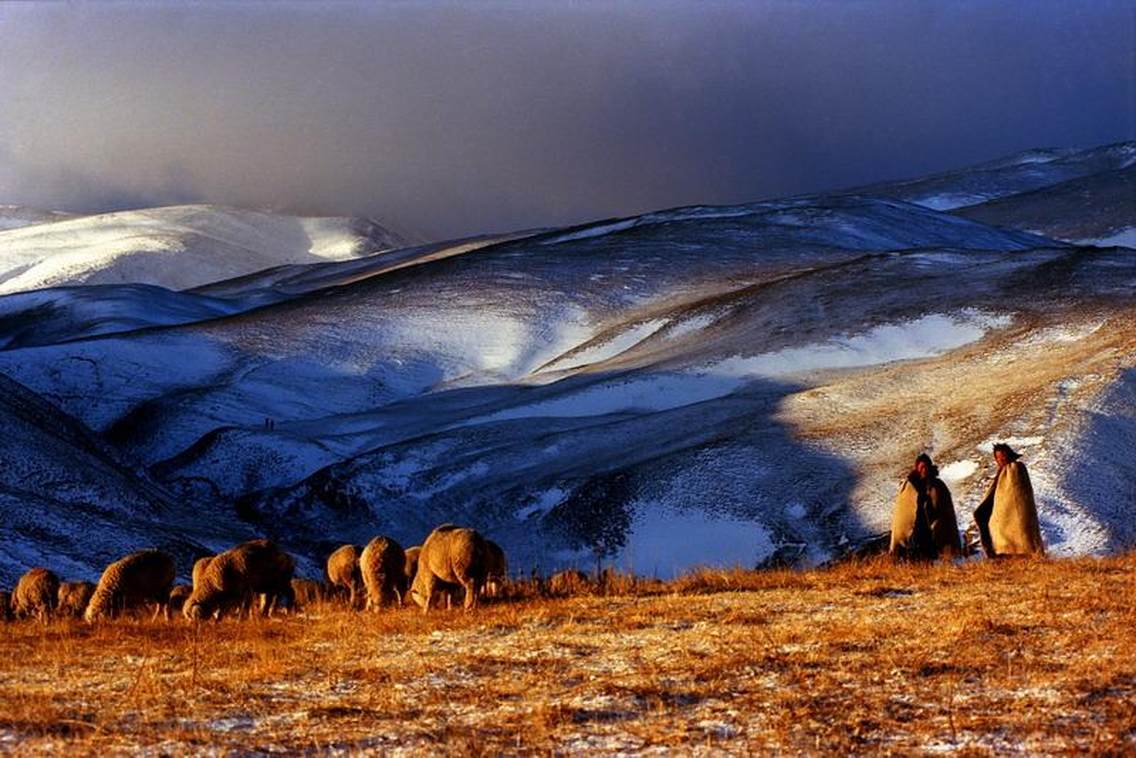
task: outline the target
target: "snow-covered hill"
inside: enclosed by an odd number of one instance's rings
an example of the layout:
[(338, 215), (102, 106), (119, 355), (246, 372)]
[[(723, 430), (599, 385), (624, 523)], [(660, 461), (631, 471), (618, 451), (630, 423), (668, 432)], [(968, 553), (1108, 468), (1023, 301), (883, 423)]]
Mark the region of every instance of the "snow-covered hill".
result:
[(0, 231), (19, 228), (38, 224), (56, 222), (74, 218), (74, 214), (57, 211), (47, 211), (15, 205), (0, 205)]
[[(349, 259), (405, 244), (395, 233), (365, 219), (301, 217), (204, 205), (185, 205), (93, 215), (50, 221), (50, 215), (41, 215), (37, 222), (0, 231), (0, 294), (64, 285), (125, 283), (158, 285), (171, 289), (185, 289), (286, 264)], [(30, 217), (25, 210), (6, 214), (17, 221)]]
[[(1136, 164), (1136, 142), (1122, 142), (1088, 149), (1034, 149), (978, 165), (909, 180), (883, 183), (857, 188), (853, 192), (901, 199), (937, 210), (950, 210), (976, 205), (1000, 198), (1050, 187), (1078, 178), (1125, 169)], [(1076, 218), (1070, 214), (1070, 223)]]
[(1105, 246), (1120, 245), (1136, 248), (1136, 165), (1121, 169), (1097, 173), (956, 210), (957, 215), (993, 225), (1032, 231), (1066, 241)]
[(6, 588), (30, 565), (49, 565), (66, 577), (96, 581), (103, 565), (142, 545), (159, 546), (177, 555), (184, 569), (195, 555), (226, 544), (233, 536), (251, 533), (227, 508), (210, 513), (201, 507), (185, 507), (93, 432), (14, 381), (0, 375), (0, 458), (5, 462), (0, 487), (0, 582)]
[(895, 486), (918, 452), (929, 451), (943, 467), (965, 525), (991, 471), (990, 446), (998, 439), (1017, 445), (1034, 475), (1046, 538), (1055, 554), (1102, 553), (1136, 544), (1130, 509), (1136, 465), (1128, 451), (1136, 434), (1136, 255), (1131, 249), (1076, 246), (892, 199), (841, 194), (723, 207), (683, 208), (569, 228), (389, 251), (353, 260), (279, 267), (182, 292), (131, 285), (48, 289), (0, 298), (0, 370), (95, 431), (172, 495), (162, 517), (178, 527), (203, 512), (223, 530), (238, 516), (246, 529), (280, 538), (311, 572), (330, 546), (384, 532), (413, 545), (442, 520), (475, 524), (506, 546), (516, 570), (590, 564), (597, 552), (619, 565), (666, 575), (698, 563), (751, 565), (777, 559), (819, 562), (888, 525)]
[[(404, 258), (396, 268), (354, 261), (289, 272), (288, 279), (313, 283), (296, 297), (235, 315), (173, 327), (3, 351), (0, 367), (138, 457), (185, 502), (237, 504), (243, 516), (302, 551), (383, 530), (412, 545), (438, 520), (460, 520), (481, 526), (504, 541), (518, 567), (584, 562), (596, 545), (637, 569), (665, 573), (699, 562), (755, 563), (779, 555), (821, 561), (850, 540), (886, 527), (893, 485), (916, 452), (927, 449), (949, 467), (963, 511), (978, 493), (985, 449), (994, 438), (1017, 437), (1048, 489), (1042, 495), (1046, 534), (1058, 552), (1104, 551), (1134, 539), (1067, 483), (1053, 439), (1082, 439), (1073, 428), (1105, 391), (1119, 392), (1131, 363), (1136, 262), (1129, 251), (1075, 248), (895, 201), (841, 196), (717, 208), (688, 208)], [(281, 281), (270, 274), (220, 286), (215, 293), (238, 299)], [(90, 288), (92, 308), (116, 288)], [(199, 291), (169, 297), (211, 298)]]

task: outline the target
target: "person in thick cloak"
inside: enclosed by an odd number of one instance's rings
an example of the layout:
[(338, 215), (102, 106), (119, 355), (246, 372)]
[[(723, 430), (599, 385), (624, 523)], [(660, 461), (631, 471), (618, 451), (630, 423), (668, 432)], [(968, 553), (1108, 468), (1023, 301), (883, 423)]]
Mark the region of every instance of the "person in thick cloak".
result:
[(895, 503), (889, 552), (892, 556), (920, 560), (949, 559), (961, 554), (961, 545), (953, 502), (948, 488), (938, 476), (939, 472), (928, 454), (918, 455), (912, 470), (901, 484)]
[(976, 509), (974, 516), (978, 526), (983, 547), (988, 557), (1044, 555), (1045, 551), (1031, 481), (1027, 470), (1019, 455), (1007, 443), (994, 444), (993, 453), (998, 470), (983, 499)]

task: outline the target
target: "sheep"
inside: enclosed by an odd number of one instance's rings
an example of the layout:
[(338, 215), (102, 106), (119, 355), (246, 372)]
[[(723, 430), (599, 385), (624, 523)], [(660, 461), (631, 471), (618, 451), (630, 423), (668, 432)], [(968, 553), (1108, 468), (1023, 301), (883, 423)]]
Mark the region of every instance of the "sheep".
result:
[(49, 570), (41, 567), (28, 570), (18, 581), (13, 598), (13, 607), (15, 615), (20, 618), (33, 616), (45, 621), (54, 612), (58, 600), (59, 580), (58, 576)]
[(292, 594), (291, 581), (294, 571), (294, 560), (271, 541), (262, 539), (243, 543), (214, 557), (207, 566), (183, 608), (183, 615), (190, 619), (203, 619), (212, 616), (218, 619), (231, 607), (248, 608), (254, 595), (263, 594), (261, 612), (270, 614), (277, 601), (281, 599), (291, 600)]
[(301, 609), (310, 606), (327, 602), (328, 598), (328, 588), (324, 583), (304, 578), (293, 578), (291, 584), (295, 607)]
[(85, 581), (61, 583), (58, 592), (58, 611), (63, 615), (75, 618), (82, 618), (86, 608), (95, 590), (95, 584)]
[(508, 575), (506, 557), (502, 548), (495, 542), (491, 540), (486, 540), (487, 554), (487, 578), (483, 590), (484, 594), (490, 597), (496, 598), (500, 596), (503, 590), (505, 581)]
[[(423, 546), (419, 545), (405, 549), (406, 558), (405, 569), (406, 586), (409, 588), (413, 583), (417, 571), (420, 553)], [(440, 583), (439, 587), (444, 593), (446, 600), (446, 606), (449, 610), (452, 600), (453, 590), (461, 588), (457, 585), (451, 585)]]
[(192, 586), (185, 584), (176, 584), (170, 591), (167, 601), (166, 608), (167, 619), (172, 614), (181, 613), (184, 607), (185, 602), (192, 593)]
[(292, 577), (294, 570), (294, 560), (288, 555), (284, 554), (288, 561), (286, 570), (281, 563), (280, 572), (287, 571), (286, 577), (282, 572), (275, 581), (275, 589), (261, 593), (259, 608), (261, 615), (270, 617), (278, 610), (287, 613), (295, 608), (295, 594), (292, 585)]
[(192, 573), (192, 586), (197, 588), (210, 562), (215, 556), (204, 556), (196, 560), (193, 566)]
[(405, 554), (406, 558), (405, 565), (405, 576), (409, 586), (413, 582), (417, 569), (420, 554), (422, 547), (419, 545), (405, 549)]
[(444, 525), (434, 530), (425, 541), (420, 552), (418, 566), (410, 593), (413, 600), (428, 613), (437, 585), (441, 582), (461, 585), (465, 591), (465, 607), (467, 611), (477, 606), (478, 593), (486, 577), (488, 551), (485, 539), (475, 530), (448, 525)]
[(567, 596), (581, 593), (592, 590), (592, 584), (588, 576), (583, 572), (576, 569), (569, 569), (552, 574), (547, 583), (547, 591), (550, 596)]
[(407, 585), (405, 578), (406, 555), (401, 546), (391, 538), (380, 536), (371, 540), (364, 549), (359, 561), (359, 566), (366, 592), (366, 610), (378, 610), (392, 594), (401, 606)]
[(0, 591), (0, 622), (11, 621), (14, 616), (12, 604), (12, 593), (8, 591)]
[(346, 544), (335, 550), (328, 558), (326, 570), (328, 580), (332, 587), (346, 591), (348, 595), (348, 602), (351, 608), (358, 608), (363, 601), (364, 586), (360, 566), (360, 555), (363, 549), (353, 544)]
[(84, 614), (84, 619), (89, 623), (104, 618), (112, 618), (122, 612), (152, 603), (155, 607), (153, 618), (164, 611), (168, 619), (168, 599), (175, 577), (176, 570), (173, 558), (159, 550), (149, 549), (132, 553), (109, 565), (104, 571)]

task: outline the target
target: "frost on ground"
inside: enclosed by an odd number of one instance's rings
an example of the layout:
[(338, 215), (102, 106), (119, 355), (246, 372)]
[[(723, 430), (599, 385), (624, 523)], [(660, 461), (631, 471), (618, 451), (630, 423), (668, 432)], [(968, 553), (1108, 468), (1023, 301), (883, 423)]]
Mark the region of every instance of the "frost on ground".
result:
[(289, 618), (200, 625), (124, 621), (92, 627), (74, 621), (0, 625), (0, 655), (7, 663), (0, 681), (0, 748), (25, 754), (110, 752), (291, 754), (300, 752), (425, 754), (552, 753), (944, 753), (968, 755), (1128, 754), (1136, 747), (1136, 630), (1132, 593), (1136, 564), (1129, 558), (975, 563), (930, 567), (856, 563), (821, 571), (706, 571), (667, 583), (625, 581), (619, 594), (549, 600), (525, 594), (467, 613), (393, 610), (363, 615), (321, 605)]

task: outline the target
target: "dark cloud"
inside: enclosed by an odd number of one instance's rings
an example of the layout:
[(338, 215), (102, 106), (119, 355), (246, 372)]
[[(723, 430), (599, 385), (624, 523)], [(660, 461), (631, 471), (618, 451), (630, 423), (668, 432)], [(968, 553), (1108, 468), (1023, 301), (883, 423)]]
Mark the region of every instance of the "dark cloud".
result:
[(303, 212), (369, 214), (428, 237), (554, 224), (696, 202), (735, 202), (924, 173), (1035, 146), (1088, 145), (1136, 137), (1136, 3), (1038, 3), (844, 2), (821, 3), (387, 4), (2, 5), (0, 13), (0, 201), (81, 210), (188, 201), (207, 201)]

